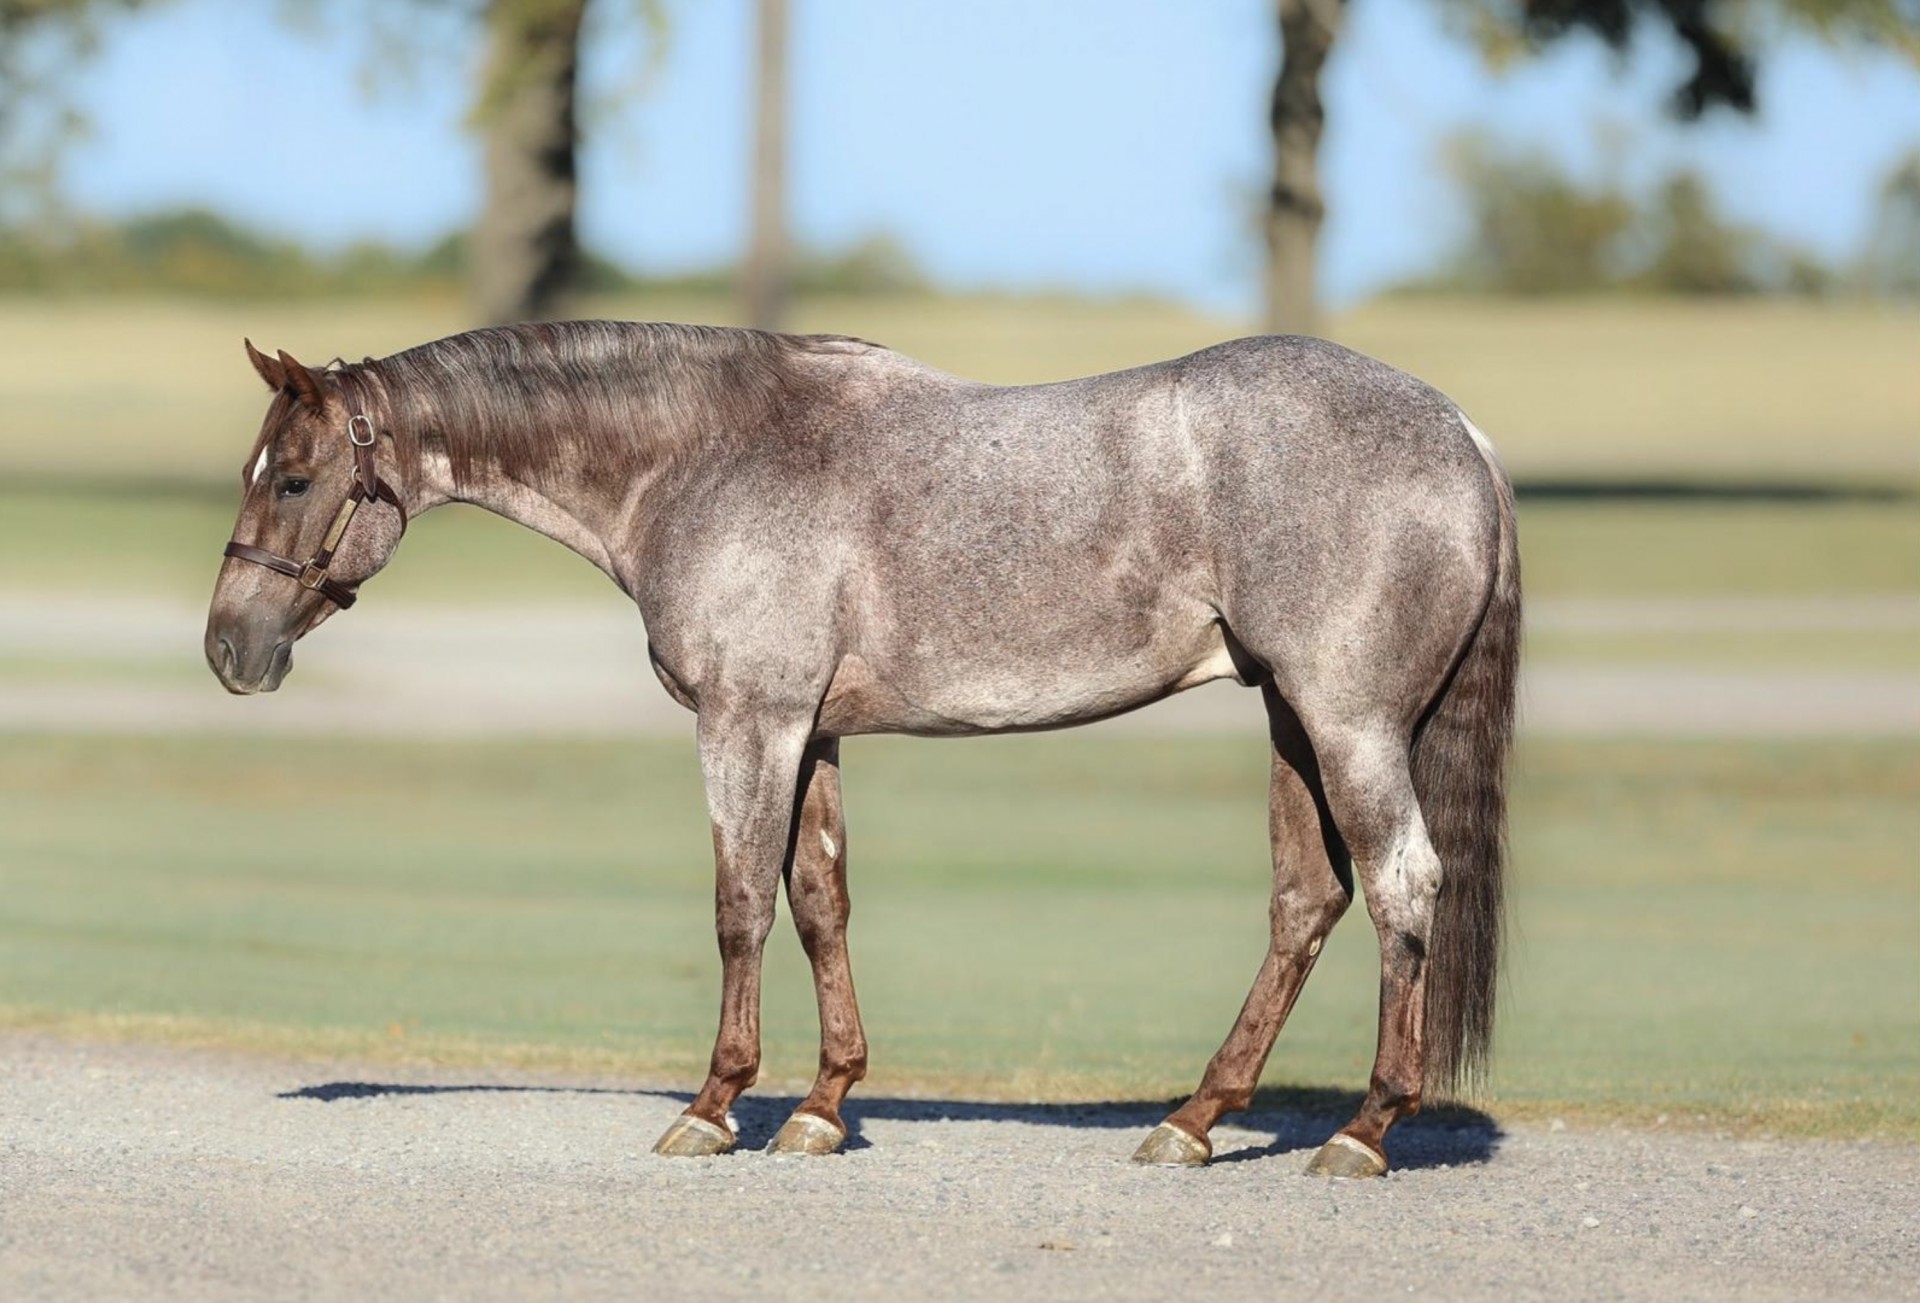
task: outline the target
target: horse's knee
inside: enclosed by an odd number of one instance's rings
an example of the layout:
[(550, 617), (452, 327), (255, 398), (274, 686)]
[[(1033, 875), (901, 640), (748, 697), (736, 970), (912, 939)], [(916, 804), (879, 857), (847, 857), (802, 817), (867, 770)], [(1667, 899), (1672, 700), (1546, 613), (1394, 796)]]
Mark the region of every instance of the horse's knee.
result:
[(716, 939), (724, 961), (751, 961), (761, 953), (772, 928), (773, 912), (770, 900), (764, 902), (755, 894), (742, 891), (722, 896), (716, 912)]

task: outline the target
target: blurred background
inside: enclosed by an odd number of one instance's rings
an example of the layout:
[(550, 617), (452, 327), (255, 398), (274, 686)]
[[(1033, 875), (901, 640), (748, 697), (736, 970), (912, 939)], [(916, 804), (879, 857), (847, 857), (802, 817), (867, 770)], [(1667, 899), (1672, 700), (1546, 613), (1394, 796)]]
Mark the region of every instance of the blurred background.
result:
[[(856, 333), (982, 381), (1033, 383), (1153, 361), (1259, 329), (1327, 334), (1441, 386), (1495, 439), (1518, 483), (1530, 622), (1514, 814), (1516, 939), (1492, 1096), (1499, 1110), (1833, 1134), (1920, 1135), (1920, 331), (1920, 11), (1908, 0), (995, 0), (949, 7), (870, 0), (0, 0), (0, 1021), (87, 1034), (689, 1076), (705, 1061), (715, 995), (707, 836), (689, 728), (645, 669), (643, 631), (619, 592), (559, 547), (464, 507), (425, 517), (356, 609), (306, 642), (276, 697), (228, 699), (201, 664), (199, 628), (264, 398), (240, 338), (314, 362), (386, 353), (486, 322), (589, 315)], [(1078, 734), (949, 744), (861, 738), (846, 746), (859, 966), (875, 1052), (874, 1089), (1150, 1098), (1187, 1088), (1229, 1024), (1265, 946), (1264, 732), (1254, 695), (1222, 685)], [(1372, 1053), (1372, 934), (1357, 913), (1339, 933), (1268, 1070), (1273, 1083), (1358, 1088)], [(814, 1015), (799, 947), (781, 933), (769, 961), (768, 1080), (810, 1073)]]

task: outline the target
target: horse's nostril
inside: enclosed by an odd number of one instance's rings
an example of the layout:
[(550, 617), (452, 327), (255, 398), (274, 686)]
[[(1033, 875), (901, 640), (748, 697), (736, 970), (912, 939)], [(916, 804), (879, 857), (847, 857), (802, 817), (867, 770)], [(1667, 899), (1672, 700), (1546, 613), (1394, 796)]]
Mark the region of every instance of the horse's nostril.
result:
[(225, 637), (221, 637), (218, 641), (220, 655), (221, 669), (226, 676), (230, 677), (234, 674), (236, 665), (236, 656), (233, 646)]

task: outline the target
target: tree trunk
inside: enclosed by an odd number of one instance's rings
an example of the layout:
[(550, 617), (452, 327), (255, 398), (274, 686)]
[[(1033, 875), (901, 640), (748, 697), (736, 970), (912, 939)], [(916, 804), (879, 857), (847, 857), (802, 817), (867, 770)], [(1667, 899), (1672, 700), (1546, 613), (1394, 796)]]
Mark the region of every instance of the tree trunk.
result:
[(1269, 332), (1309, 334), (1315, 329), (1316, 244), (1325, 209), (1318, 181), (1318, 151), (1324, 120), (1319, 77), (1339, 31), (1345, 0), (1276, 0), (1283, 47), (1282, 61), (1269, 108), (1274, 170), (1265, 222), (1267, 257), (1264, 325)]
[(587, 0), (491, 0), (487, 13), (491, 47), (478, 120), (485, 139), (486, 191), (483, 211), (472, 236), (468, 279), (477, 312), (489, 324), (551, 317), (574, 280), (578, 259), (575, 230), (576, 174), (576, 77), (579, 35)]
[(742, 283), (746, 320), (753, 327), (773, 331), (781, 327), (786, 307), (788, 242), (785, 224), (785, 158), (786, 145), (788, 0), (758, 0), (755, 120), (753, 150), (749, 244), (743, 268)]

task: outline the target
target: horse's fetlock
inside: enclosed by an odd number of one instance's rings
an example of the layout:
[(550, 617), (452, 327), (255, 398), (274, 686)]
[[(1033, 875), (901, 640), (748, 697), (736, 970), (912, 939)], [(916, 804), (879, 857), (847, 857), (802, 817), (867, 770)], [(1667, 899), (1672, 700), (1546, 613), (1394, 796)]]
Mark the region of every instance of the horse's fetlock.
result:
[(754, 1085), (757, 1080), (759, 1056), (756, 1051), (727, 1048), (716, 1049), (710, 1064), (710, 1076), (738, 1090), (744, 1090)]
[(865, 1079), (868, 1069), (867, 1049), (863, 1046), (842, 1052), (823, 1051), (820, 1061), (820, 1076), (851, 1082), (858, 1082)]

